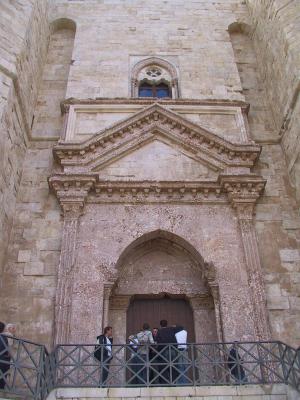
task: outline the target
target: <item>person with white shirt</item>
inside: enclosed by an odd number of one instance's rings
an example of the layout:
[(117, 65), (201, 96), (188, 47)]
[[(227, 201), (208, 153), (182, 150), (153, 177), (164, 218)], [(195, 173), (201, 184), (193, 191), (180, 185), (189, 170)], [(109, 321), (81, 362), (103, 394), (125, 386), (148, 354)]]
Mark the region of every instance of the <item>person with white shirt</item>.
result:
[(189, 380), (186, 374), (187, 374), (188, 367), (189, 365), (187, 339), (187, 331), (182, 327), (180, 327), (175, 334), (176, 339), (177, 343), (177, 348), (179, 353), (178, 356), (178, 365), (177, 367), (180, 372), (180, 375), (177, 381), (177, 383), (183, 385), (189, 383)]
[(111, 361), (112, 357), (112, 345), (113, 341), (112, 334), (112, 326), (107, 326), (104, 330), (103, 334), (97, 337), (97, 342), (94, 353), (94, 357), (101, 363), (100, 386), (105, 385), (108, 377), (109, 371), (109, 365)]

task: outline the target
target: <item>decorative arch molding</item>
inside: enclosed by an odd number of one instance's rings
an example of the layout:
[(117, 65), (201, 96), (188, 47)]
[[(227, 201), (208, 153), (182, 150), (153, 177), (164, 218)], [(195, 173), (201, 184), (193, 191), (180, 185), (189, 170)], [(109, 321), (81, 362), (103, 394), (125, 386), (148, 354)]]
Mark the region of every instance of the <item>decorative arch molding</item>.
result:
[(145, 243), (151, 241), (155, 239), (161, 239), (166, 240), (173, 243), (182, 249), (189, 254), (192, 259), (199, 264), (204, 267), (206, 265), (204, 259), (196, 249), (187, 241), (183, 238), (171, 232), (165, 230), (157, 229), (159, 230), (152, 231), (144, 234), (136, 239), (123, 250), (116, 264), (116, 269), (119, 270), (122, 265), (125, 261), (128, 256), (140, 246)]
[[(115, 267), (117, 273), (114, 280), (105, 284), (105, 290), (103, 302), (103, 322), (105, 326), (108, 322), (109, 309), (120, 310), (124, 315), (129, 305), (130, 299), (134, 297), (136, 293), (130, 294), (121, 290), (120, 292), (119, 284), (120, 280), (126, 282), (131, 279), (127, 272), (127, 267), (138, 262), (142, 257), (158, 250), (177, 258), (180, 254), (190, 260), (189, 264), (192, 271), (199, 276), (199, 290), (191, 289), (184, 294), (194, 313), (201, 312), (198, 310), (210, 309), (214, 311), (214, 321), (217, 337), (219, 341), (223, 341), (223, 328), (217, 272), (214, 264), (205, 262), (203, 258), (196, 248), (185, 239), (169, 231), (158, 229), (146, 233), (131, 242), (121, 253)], [(183, 293), (176, 287), (179, 293), (164, 289), (158, 293), (150, 291), (149, 293), (141, 296), (159, 296), (165, 293), (171, 296), (179, 296)]]
[(163, 69), (162, 77), (158, 80), (164, 83), (169, 83), (172, 95), (172, 98), (179, 98), (179, 93), (178, 74), (177, 70), (173, 64), (166, 60), (158, 57), (150, 57), (136, 63), (132, 70), (131, 77), (131, 97), (138, 97), (139, 83), (143, 81), (147, 80), (151, 81), (151, 78), (147, 78), (145, 72), (148, 68), (153, 67), (157, 67)]

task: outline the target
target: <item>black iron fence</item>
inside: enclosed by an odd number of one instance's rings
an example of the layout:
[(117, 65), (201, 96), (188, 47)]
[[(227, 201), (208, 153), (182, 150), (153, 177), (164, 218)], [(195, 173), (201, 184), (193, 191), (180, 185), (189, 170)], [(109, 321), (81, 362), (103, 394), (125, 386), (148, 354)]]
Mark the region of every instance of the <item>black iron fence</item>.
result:
[[(280, 342), (243, 342), (225, 343), (191, 344), (180, 346), (174, 344), (133, 346), (125, 344), (108, 346), (102, 345), (58, 345), (49, 355), (44, 346), (14, 338), (8, 338), (8, 343), (4, 345), (4, 351), (0, 353), (0, 380), (4, 384), (6, 392), (20, 395), (24, 398), (39, 400), (43, 400), (53, 388), (62, 387), (101, 387), (178, 386), (225, 385), (265, 384), (282, 383), (289, 384), (300, 392), (300, 352)], [(5, 350), (11, 359), (4, 359)], [(2, 342), (4, 336), (0, 336)]]

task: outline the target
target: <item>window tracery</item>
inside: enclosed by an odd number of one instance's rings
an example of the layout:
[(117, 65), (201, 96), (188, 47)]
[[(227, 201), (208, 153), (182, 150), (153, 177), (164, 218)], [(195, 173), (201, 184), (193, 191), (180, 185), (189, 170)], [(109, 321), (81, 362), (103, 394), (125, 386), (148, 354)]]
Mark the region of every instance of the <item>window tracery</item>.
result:
[(156, 57), (152, 57), (147, 59), (146, 59), (139, 62), (135, 65), (132, 72), (131, 87), (131, 93), (132, 97), (145, 97), (168, 98), (178, 98), (178, 78), (176, 68), (167, 61)]

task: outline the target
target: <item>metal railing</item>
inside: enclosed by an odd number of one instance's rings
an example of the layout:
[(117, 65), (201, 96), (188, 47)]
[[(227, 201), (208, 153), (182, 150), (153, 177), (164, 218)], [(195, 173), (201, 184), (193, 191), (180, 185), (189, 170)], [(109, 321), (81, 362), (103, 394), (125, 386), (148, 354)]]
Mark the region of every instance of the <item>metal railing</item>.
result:
[[(10, 343), (6, 347), (11, 359), (5, 363), (9, 366), (4, 374), (0, 371), (0, 378), (6, 383), (5, 392), (19, 394), (24, 398), (39, 400), (43, 400), (53, 388), (84, 387), (187, 386), (263, 384), (282, 383), (289, 384), (300, 392), (300, 352), (280, 342), (244, 342), (224, 343), (188, 344), (185, 349), (178, 349), (177, 345), (173, 344), (133, 346), (126, 344), (115, 344), (110, 348), (103, 345), (86, 345), (80, 344), (58, 345), (49, 355), (44, 346), (14, 338), (9, 338)], [(0, 361), (0, 366), (5, 365)]]
[(48, 378), (48, 372), (46, 366), (50, 358), (45, 346), (25, 340), (12, 337), (1, 334), (0, 339), (0, 395), (2, 390), (6, 392), (21, 396), (23, 398), (42, 400), (45, 390), (45, 383)]

